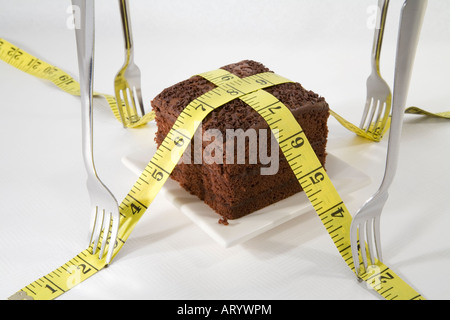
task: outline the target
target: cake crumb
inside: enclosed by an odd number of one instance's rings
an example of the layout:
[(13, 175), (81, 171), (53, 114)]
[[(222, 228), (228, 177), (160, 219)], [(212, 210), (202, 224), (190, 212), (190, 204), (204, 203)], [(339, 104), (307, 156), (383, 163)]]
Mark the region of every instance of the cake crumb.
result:
[(223, 225), (228, 226), (229, 224), (228, 219), (224, 217), (220, 218), (222, 219), (219, 219), (218, 223)]

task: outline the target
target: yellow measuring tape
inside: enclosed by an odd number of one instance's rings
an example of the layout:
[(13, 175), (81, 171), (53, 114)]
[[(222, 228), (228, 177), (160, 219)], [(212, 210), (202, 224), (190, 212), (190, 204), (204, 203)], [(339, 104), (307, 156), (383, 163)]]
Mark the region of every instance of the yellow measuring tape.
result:
[(406, 113), (411, 114), (420, 115), (434, 118), (449, 119), (450, 119), (450, 112), (432, 113), (430, 112), (417, 107), (411, 107), (407, 109), (406, 108)]
[[(16, 46), (5, 40), (0, 37), (0, 59), (20, 70), (41, 79), (49, 81), (65, 92), (75, 96), (80, 96), (80, 85), (74, 78), (62, 70), (44, 61), (33, 56)], [(118, 106), (115, 96), (95, 92), (94, 97), (104, 97), (108, 103), (114, 115), (118, 121), (122, 122), (119, 110), (120, 106), (126, 115), (126, 106), (124, 105)], [(143, 117), (138, 122), (131, 124), (125, 124), (127, 127), (136, 128), (146, 124), (154, 119), (154, 113), (150, 112)]]
[[(119, 206), (121, 215), (118, 239), (115, 243), (114, 257), (118, 254), (138, 222), (149, 207), (179, 161), (204, 118), (214, 110), (235, 99), (241, 99), (256, 111), (266, 120), (276, 136), (282, 150), (299, 182), (334, 242), (339, 252), (349, 267), (355, 272), (355, 267), (351, 252), (349, 232), (352, 220), (351, 216), (320, 162), (316, 156), (302, 129), (288, 108), (273, 96), (262, 89), (267, 88), (291, 81), (273, 73), (264, 73), (242, 79), (222, 69), (199, 75), (218, 86), (216, 88), (191, 102), (182, 112), (160, 147), (128, 194)], [(106, 258), (100, 261), (90, 248), (85, 250), (59, 268), (25, 287), (15, 294), (9, 299), (54, 299), (106, 267)], [(33, 57), (0, 38), (0, 58), (13, 65), (19, 64), (21, 70), (51, 81), (71, 94), (79, 94), (76, 82), (67, 78), (61, 79), (66, 75), (61, 71), (39, 60), (31, 61)], [(390, 300), (423, 300), (423, 297), (400, 278), (388, 267), (378, 261), (373, 261), (371, 267), (358, 276), (383, 297)], [(103, 95), (113, 107), (113, 97)], [(262, 112), (269, 107), (273, 110), (270, 114)], [(297, 166), (301, 160), (301, 167)], [(153, 117), (152, 113), (147, 120)]]

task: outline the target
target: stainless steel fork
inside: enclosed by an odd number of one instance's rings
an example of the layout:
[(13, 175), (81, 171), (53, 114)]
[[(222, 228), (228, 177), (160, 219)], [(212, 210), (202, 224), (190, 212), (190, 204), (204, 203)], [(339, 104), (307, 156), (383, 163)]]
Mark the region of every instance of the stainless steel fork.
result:
[(87, 173), (87, 187), (91, 202), (92, 219), (91, 228), (91, 235), (88, 246), (93, 245), (92, 250), (93, 255), (97, 253), (99, 242), (101, 245), (99, 259), (103, 259), (104, 252), (108, 242), (109, 244), (106, 260), (107, 265), (111, 261), (118, 232), (120, 215), (117, 201), (114, 196), (98, 177), (94, 162), (93, 147), (93, 86), (94, 64), (95, 22), (95, 1), (91, 0), (72, 0), (72, 4), (78, 9), (76, 11), (79, 15), (80, 23), (75, 25), (80, 26), (76, 30), (76, 34), (80, 80), (80, 86), (82, 113), (82, 144), (83, 158)]
[(134, 42), (132, 33), (130, 12), (128, 0), (119, 0), (120, 9), (124, 34), (125, 44), (125, 61), (123, 66), (116, 76), (115, 79), (115, 94), (118, 105), (120, 115), (124, 126), (138, 122), (145, 114), (142, 95), (141, 78), (141, 72), (134, 60)]
[(380, 238), (380, 216), (384, 206), (388, 198), (388, 190), (394, 178), (397, 169), (403, 119), (416, 52), (428, 0), (406, 0), (402, 9), (398, 39), (395, 72), (393, 101), (392, 120), (389, 137), (387, 158), (384, 178), (379, 189), (362, 207), (357, 213), (352, 222), (350, 233), (353, 259), (357, 274), (360, 274), (359, 253), (360, 251), (365, 271), (368, 267), (367, 250), (370, 258), (370, 262), (375, 266), (376, 260), (382, 261), (382, 254)]
[(378, 0), (378, 6), (379, 10), (377, 17), (377, 24), (375, 30), (374, 41), (371, 59), (372, 71), (367, 80), (367, 95), (365, 107), (361, 121), (360, 128), (367, 132), (371, 132), (377, 135), (382, 135), (382, 134), (390, 116), (391, 108), (392, 96), (390, 87), (382, 77), (380, 69), (380, 62), (381, 52), (389, 4), (389, 0)]

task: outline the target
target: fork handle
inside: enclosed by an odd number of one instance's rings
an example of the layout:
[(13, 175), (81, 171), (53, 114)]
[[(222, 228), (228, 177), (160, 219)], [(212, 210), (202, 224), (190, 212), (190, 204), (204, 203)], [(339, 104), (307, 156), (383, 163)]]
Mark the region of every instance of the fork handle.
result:
[(390, 0), (379, 0), (378, 4), (377, 17), (377, 24), (375, 28), (375, 32), (372, 53), (372, 66), (373, 70), (379, 73), (380, 67), (380, 60), (381, 52), (383, 41), (385, 28), (386, 24), (387, 16)]
[(119, 2), (121, 17), (122, 25), (124, 34), (125, 44), (125, 48), (127, 53), (127, 57), (130, 59), (133, 57), (134, 53), (134, 43), (132, 34), (131, 19), (129, 8), (129, 1), (127, 0), (119, 0)]
[(428, 2), (428, 0), (406, 0), (403, 6), (402, 11), (398, 38), (394, 86), (391, 126), (389, 140), (385, 177), (382, 184), (382, 188), (388, 188), (393, 181), (398, 162), (401, 135), (406, 104), (410, 85), (414, 62), (424, 18)]
[(86, 169), (95, 174), (95, 167), (93, 159), (93, 86), (94, 64), (95, 23), (95, 2), (92, 0), (72, 0), (72, 4), (79, 9), (79, 23), (79, 27), (75, 31), (77, 44), (78, 60), (80, 80), (80, 85), (82, 125), (82, 145), (83, 157)]

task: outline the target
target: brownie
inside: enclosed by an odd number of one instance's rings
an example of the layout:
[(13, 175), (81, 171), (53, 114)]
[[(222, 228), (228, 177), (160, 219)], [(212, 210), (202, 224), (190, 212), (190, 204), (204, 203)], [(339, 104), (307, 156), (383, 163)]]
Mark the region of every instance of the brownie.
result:
[[(223, 139), (199, 140), (192, 139), (189, 156), (184, 158), (175, 168), (171, 175), (184, 189), (202, 200), (225, 219), (237, 219), (303, 191), (278, 145), (273, 150), (271, 142), (272, 134), (266, 121), (255, 111), (240, 99), (236, 99), (215, 110), (205, 118), (197, 134), (201, 137), (208, 132), (221, 133)], [(265, 89), (289, 108), (303, 129), (319, 160), (325, 167), (328, 130), (327, 123), (330, 108), (324, 98), (313, 92), (305, 89), (298, 83), (287, 83)], [(157, 131), (155, 141), (160, 146), (183, 109), (192, 101), (216, 87), (216, 86), (198, 75), (163, 90), (151, 103), (156, 116)], [(233, 155), (235, 162), (229, 162), (225, 151), (234, 139), (234, 154), (238, 152), (237, 137), (227, 135), (230, 131), (241, 129), (243, 134), (254, 130), (257, 134), (258, 143), (264, 136), (267, 143), (267, 155), (277, 154), (278, 170), (272, 174), (261, 174), (263, 168), (268, 169), (269, 164), (262, 161), (258, 155), (256, 163), (253, 152), (255, 143), (249, 138), (241, 145), (240, 154), (244, 154), (245, 162), (236, 163), (237, 158)], [(272, 72), (262, 64), (251, 60), (246, 60), (221, 68), (242, 78), (265, 72)], [(223, 151), (223, 161), (201, 162), (195, 161), (207, 154), (207, 150)], [(213, 154), (216, 160), (222, 156), (222, 154)], [(200, 146), (193, 141), (201, 141)]]

